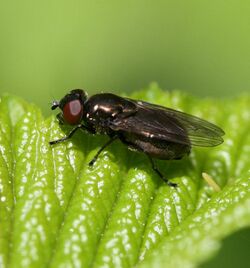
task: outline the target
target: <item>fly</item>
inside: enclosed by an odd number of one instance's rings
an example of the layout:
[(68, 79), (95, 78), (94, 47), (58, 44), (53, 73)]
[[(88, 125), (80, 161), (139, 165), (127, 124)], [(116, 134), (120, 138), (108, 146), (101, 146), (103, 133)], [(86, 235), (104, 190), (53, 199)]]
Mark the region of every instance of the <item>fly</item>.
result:
[(98, 94), (88, 97), (86, 91), (79, 89), (72, 90), (59, 101), (53, 101), (51, 109), (53, 110), (59, 107), (62, 111), (56, 116), (61, 124), (68, 124), (74, 126), (68, 135), (58, 140), (50, 141), (51, 145), (65, 141), (71, 138), (77, 130), (81, 129), (92, 134), (104, 134), (109, 136), (109, 140), (101, 147), (89, 164), (89, 167), (93, 165), (102, 151), (109, 145), (118, 139), (130, 149), (141, 152), (147, 155), (151, 164), (153, 170), (170, 186), (176, 187), (178, 185), (171, 182), (159, 171), (152, 158), (167, 160), (180, 159), (185, 155), (189, 154), (192, 146), (211, 147), (221, 144), (223, 140), (224, 131), (216, 125), (192, 115), (187, 114), (176, 110), (153, 104), (142, 101), (125, 98), (109, 93), (104, 93)]

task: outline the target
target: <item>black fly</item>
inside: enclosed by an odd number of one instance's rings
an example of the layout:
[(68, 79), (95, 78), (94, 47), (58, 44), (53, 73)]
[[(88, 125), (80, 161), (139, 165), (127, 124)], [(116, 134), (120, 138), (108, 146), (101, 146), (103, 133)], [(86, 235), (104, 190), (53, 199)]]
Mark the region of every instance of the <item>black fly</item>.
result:
[(220, 145), (223, 141), (222, 136), (225, 134), (223, 130), (215, 125), (197, 117), (175, 110), (141, 101), (125, 98), (109, 93), (103, 93), (94, 95), (88, 98), (86, 92), (80, 89), (75, 89), (63, 97), (59, 102), (53, 101), (51, 109), (53, 110), (58, 107), (63, 111), (56, 116), (61, 124), (65, 123), (74, 126), (70, 133), (64, 138), (50, 142), (51, 145), (64, 141), (72, 137), (79, 128), (93, 134), (105, 134), (109, 136), (109, 141), (102, 146), (88, 165), (92, 166), (102, 151), (115, 140), (118, 139), (130, 149), (145, 153), (148, 157), (154, 171), (171, 186), (177, 186), (165, 178), (155, 165), (152, 158), (156, 158), (165, 160), (176, 159), (181, 159), (184, 155), (189, 154), (192, 146), (197, 146), (210, 147)]

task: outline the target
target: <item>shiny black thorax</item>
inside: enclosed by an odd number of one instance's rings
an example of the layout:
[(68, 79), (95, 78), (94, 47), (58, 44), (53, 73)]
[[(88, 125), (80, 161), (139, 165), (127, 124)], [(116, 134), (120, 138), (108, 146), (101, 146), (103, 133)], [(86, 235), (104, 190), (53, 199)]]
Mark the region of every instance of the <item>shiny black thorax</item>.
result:
[[(105, 134), (111, 137), (116, 135), (123, 143), (127, 145), (129, 149), (143, 152), (154, 158), (165, 159), (179, 159), (190, 152), (191, 147), (190, 144), (182, 144), (168, 141), (158, 138), (149, 131), (144, 131), (143, 126), (140, 132), (133, 131), (133, 123), (137, 124), (136, 118), (148, 120), (146, 118), (152, 116), (144, 111), (138, 110), (137, 103), (131, 101), (113, 94), (105, 93), (91, 96), (84, 104), (84, 111), (82, 119), (85, 125), (94, 133)], [(127, 127), (130, 123), (132, 125), (128, 130)], [(151, 117), (150, 120), (154, 120)]]
[(109, 93), (104, 93), (102, 94), (98, 94), (94, 95), (87, 100), (84, 104), (84, 109), (83, 120), (86, 125), (94, 129), (96, 133), (112, 135), (114, 131), (111, 127), (112, 123), (116, 120), (122, 116), (128, 116), (134, 114), (136, 111), (136, 105), (127, 101), (123, 98)]

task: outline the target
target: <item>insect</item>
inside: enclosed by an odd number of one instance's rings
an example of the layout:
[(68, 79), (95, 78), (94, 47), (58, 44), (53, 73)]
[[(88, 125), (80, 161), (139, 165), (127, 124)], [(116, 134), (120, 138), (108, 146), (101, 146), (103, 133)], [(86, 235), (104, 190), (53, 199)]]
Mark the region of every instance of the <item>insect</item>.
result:
[(177, 186), (176, 184), (168, 180), (159, 170), (154, 163), (153, 158), (165, 160), (180, 159), (185, 155), (189, 154), (192, 146), (197, 146), (210, 147), (220, 145), (223, 141), (224, 131), (216, 125), (194, 116), (179, 111), (142, 101), (125, 98), (109, 93), (104, 93), (98, 94), (88, 97), (86, 91), (79, 89), (72, 90), (59, 101), (53, 101), (51, 109), (53, 110), (58, 107), (63, 111), (56, 116), (61, 124), (68, 124), (74, 126), (68, 135), (58, 140), (50, 141), (51, 145), (65, 141), (71, 138), (77, 130), (81, 129), (92, 134), (104, 134), (109, 136), (109, 140), (101, 147), (89, 164), (89, 167), (93, 165), (102, 151), (109, 145), (118, 139), (132, 150), (142, 152), (147, 155), (153, 170), (170, 186)]

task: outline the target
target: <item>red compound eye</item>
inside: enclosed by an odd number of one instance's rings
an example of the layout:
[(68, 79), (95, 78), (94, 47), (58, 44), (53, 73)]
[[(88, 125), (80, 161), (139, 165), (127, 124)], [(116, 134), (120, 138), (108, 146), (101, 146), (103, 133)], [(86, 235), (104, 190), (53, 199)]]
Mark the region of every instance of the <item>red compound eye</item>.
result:
[(68, 124), (73, 125), (79, 124), (81, 120), (82, 116), (83, 108), (81, 102), (78, 100), (72, 100), (70, 101), (64, 105), (63, 110), (63, 115), (64, 119)]

